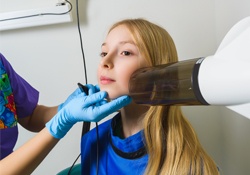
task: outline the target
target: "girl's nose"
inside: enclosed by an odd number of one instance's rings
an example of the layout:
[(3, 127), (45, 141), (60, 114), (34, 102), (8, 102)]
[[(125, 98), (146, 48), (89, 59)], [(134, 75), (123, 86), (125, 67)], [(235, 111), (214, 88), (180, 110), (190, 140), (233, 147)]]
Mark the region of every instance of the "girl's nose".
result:
[(107, 55), (103, 58), (102, 57), (101, 64), (102, 67), (110, 69), (113, 68), (113, 60), (111, 56)]

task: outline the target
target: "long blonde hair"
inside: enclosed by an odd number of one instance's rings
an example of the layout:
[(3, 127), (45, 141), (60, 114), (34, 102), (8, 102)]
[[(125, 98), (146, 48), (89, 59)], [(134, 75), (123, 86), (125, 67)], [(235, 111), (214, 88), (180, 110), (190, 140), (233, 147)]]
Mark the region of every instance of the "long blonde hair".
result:
[[(177, 175), (199, 175), (203, 174), (208, 175), (214, 175), (219, 174), (218, 170), (214, 161), (210, 158), (202, 147), (194, 130), (191, 125), (182, 114), (180, 106), (151, 106), (144, 119), (144, 131), (146, 147), (149, 157), (147, 168), (145, 174), (154, 175), (158, 174)], [(144, 19), (125, 19), (113, 25), (110, 30), (120, 25), (125, 25), (129, 30), (133, 38), (141, 53), (145, 58), (148, 64), (152, 66), (178, 61), (177, 53), (174, 42), (168, 32), (163, 28)]]

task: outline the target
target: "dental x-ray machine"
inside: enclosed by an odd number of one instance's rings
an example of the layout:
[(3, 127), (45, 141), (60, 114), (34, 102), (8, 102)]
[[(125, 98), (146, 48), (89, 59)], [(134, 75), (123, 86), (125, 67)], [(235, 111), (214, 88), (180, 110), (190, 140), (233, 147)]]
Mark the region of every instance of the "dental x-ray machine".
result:
[(250, 119), (250, 16), (242, 20), (235, 25), (231, 29), (225, 37), (214, 55), (202, 58), (198, 58), (184, 61), (140, 69), (131, 76), (129, 88), (130, 92), (130, 95), (136, 103), (140, 104), (159, 105), (218, 105), (225, 106), (234, 111)]

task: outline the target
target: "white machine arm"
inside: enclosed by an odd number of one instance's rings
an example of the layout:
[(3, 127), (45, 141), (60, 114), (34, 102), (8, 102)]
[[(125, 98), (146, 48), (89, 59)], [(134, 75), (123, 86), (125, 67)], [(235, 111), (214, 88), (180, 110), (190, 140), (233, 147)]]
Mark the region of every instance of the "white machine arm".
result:
[(236, 24), (227, 34), (221, 43), (218, 49), (214, 55), (203, 58), (193, 59), (186, 61), (151, 67), (141, 69), (137, 71), (131, 76), (129, 88), (130, 92), (130, 95), (136, 103), (154, 105), (216, 105), (225, 106), (234, 111), (250, 119), (250, 17), (247, 17)]
[(250, 103), (250, 18), (246, 18), (234, 26), (228, 33), (222, 42), (217, 51), (214, 55), (206, 58), (202, 63), (199, 72), (199, 85), (203, 96), (209, 104), (230, 105), (237, 105), (241, 104)]

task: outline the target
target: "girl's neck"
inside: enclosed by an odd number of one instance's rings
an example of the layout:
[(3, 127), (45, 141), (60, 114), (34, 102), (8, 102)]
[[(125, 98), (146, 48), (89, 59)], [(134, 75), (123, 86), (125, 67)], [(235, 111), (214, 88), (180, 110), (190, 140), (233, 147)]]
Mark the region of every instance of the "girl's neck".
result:
[(122, 126), (123, 130), (123, 134), (125, 138), (126, 138), (137, 133), (138, 132), (143, 129), (143, 119), (145, 115), (149, 108), (148, 106), (138, 105), (132, 102), (131, 104), (121, 109)]

